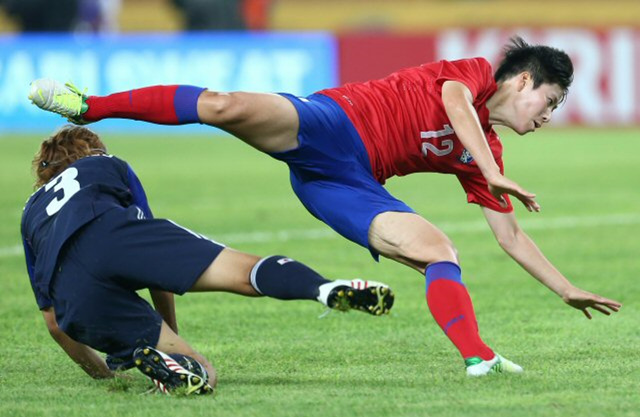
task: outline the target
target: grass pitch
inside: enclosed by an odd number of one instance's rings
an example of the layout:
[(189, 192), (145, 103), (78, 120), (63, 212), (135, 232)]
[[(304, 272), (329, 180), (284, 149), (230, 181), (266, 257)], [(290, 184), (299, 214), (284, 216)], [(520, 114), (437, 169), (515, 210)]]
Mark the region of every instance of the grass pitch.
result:
[(467, 379), (460, 357), (429, 315), (424, 298), (424, 279), (414, 271), (384, 259), (377, 265), (366, 251), (336, 235), (306, 212), (289, 188), (287, 167), (232, 139), (185, 135), (174, 129), (175, 136), (137, 137), (103, 135), (111, 152), (129, 161), (145, 185), (155, 216), (166, 217), (238, 249), (263, 255), (288, 254), (332, 278), (365, 277), (389, 282), (397, 295), (392, 316), (377, 318), (355, 312), (317, 317), (324, 311), (318, 303), (251, 299), (225, 294), (189, 294), (176, 300), (181, 335), (215, 363), (220, 376), (216, 398), (170, 398), (140, 395), (149, 384), (135, 369), (128, 381), (92, 381), (50, 339), (31, 292), (20, 247), (19, 222), (22, 206), (32, 190), (29, 163), (42, 137), (5, 135), (0, 140), (0, 275), (3, 289), (0, 307), (0, 416), (176, 416), (180, 415), (311, 417), (368, 416), (640, 416), (640, 286), (638, 282), (640, 243), (640, 132), (636, 130), (554, 130), (523, 138), (504, 134), (506, 174), (537, 194), (543, 213), (531, 214), (519, 206), (515, 209), (523, 226), (557, 267), (578, 286), (624, 302), (621, 312), (609, 318), (598, 314), (590, 322), (518, 268), (497, 246), (477, 207), (466, 204), (464, 193), (454, 177), (422, 173), (388, 182), (389, 190), (448, 233), (460, 251), (464, 278), (474, 301), (482, 335), (491, 347), (525, 367), (525, 374)]

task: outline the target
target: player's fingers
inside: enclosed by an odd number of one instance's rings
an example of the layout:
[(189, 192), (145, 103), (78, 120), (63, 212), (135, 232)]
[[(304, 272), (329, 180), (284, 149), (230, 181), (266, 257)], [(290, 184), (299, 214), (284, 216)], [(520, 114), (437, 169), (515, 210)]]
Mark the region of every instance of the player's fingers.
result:
[(598, 311), (603, 314), (607, 315), (611, 315), (611, 312), (603, 307), (597, 304), (595, 304), (590, 307)]
[(620, 302), (614, 300), (603, 298), (602, 297), (597, 301), (605, 305), (615, 311), (618, 311), (622, 305)]
[(618, 312), (621, 307), (622, 304), (620, 302), (602, 297), (601, 296), (593, 295), (592, 298), (594, 303), (604, 308), (605, 307), (609, 309), (614, 312)]
[(540, 207), (538, 203), (533, 199), (531, 199), (525, 198), (521, 196), (517, 196), (518, 198), (523, 204), (527, 209), (529, 212), (536, 211), (534, 212), (538, 212), (540, 211)]
[(614, 312), (618, 312), (621, 306), (621, 304), (616, 302), (613, 302), (609, 300), (606, 300), (600, 303), (602, 304)]
[(588, 319), (591, 320), (592, 318), (591, 314), (590, 314), (586, 308), (581, 310)]
[(536, 194), (529, 192), (523, 189), (522, 188), (521, 193), (522, 195), (531, 200), (534, 200), (536, 196)]
[(540, 212), (541, 208), (541, 206), (534, 200), (532, 203), (532, 209), (536, 212)]
[(534, 201), (533, 201), (529, 203), (527, 207), (528, 208), (530, 212), (538, 212), (540, 211), (540, 207), (538, 203)]
[(537, 195), (533, 193), (528, 191), (516, 184), (514, 188), (515, 193), (523, 198), (525, 198), (529, 200), (534, 200), (536, 196)]

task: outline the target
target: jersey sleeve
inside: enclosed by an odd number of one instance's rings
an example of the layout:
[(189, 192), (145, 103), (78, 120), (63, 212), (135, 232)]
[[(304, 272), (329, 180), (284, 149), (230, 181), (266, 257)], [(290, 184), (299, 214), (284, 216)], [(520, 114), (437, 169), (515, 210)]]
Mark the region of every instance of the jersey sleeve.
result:
[(39, 290), (35, 283), (35, 256), (31, 247), (27, 241), (23, 238), (23, 244), (25, 255), (26, 265), (31, 284), (39, 309), (43, 309), (53, 306), (52, 301), (44, 294)]
[(139, 207), (143, 212), (146, 218), (150, 219), (154, 217), (149, 206), (145, 191), (140, 181), (135, 173), (131, 167), (127, 164), (127, 176), (129, 188), (132, 195), (133, 200), (133, 204)]
[(25, 255), (26, 267), (32, 289), (38, 306), (41, 310), (52, 306), (53, 304), (49, 297), (41, 292), (36, 284), (35, 275), (35, 271), (36, 257), (32, 248), (25, 235), (25, 222), (30, 205), (31, 200), (28, 200), (23, 211), (20, 227), (22, 237), (23, 247)]
[(468, 87), (475, 99), (483, 96), (485, 92), (493, 91), (495, 84), (490, 63), (485, 58), (474, 58), (452, 61), (442, 61), (440, 72), (436, 78), (436, 84), (440, 87), (447, 81), (457, 81), (462, 83)]

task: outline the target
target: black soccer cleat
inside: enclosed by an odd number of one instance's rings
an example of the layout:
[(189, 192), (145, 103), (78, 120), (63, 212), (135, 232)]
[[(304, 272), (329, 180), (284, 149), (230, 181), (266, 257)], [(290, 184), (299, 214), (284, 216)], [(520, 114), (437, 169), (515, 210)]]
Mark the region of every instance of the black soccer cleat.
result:
[(389, 313), (394, 303), (394, 296), (393, 292), (387, 285), (373, 281), (366, 281), (358, 279), (352, 281), (342, 280), (338, 280), (321, 286), (318, 300), (330, 308), (341, 311), (347, 311), (352, 309), (362, 311), (377, 316)]
[(213, 393), (213, 389), (208, 383), (208, 376), (202, 365), (193, 359), (183, 355), (176, 355), (176, 359), (162, 352), (151, 347), (142, 347), (136, 349), (133, 354), (134, 362), (135, 366), (143, 373), (150, 378), (159, 392), (169, 395), (172, 391), (185, 389), (185, 395), (200, 395)]

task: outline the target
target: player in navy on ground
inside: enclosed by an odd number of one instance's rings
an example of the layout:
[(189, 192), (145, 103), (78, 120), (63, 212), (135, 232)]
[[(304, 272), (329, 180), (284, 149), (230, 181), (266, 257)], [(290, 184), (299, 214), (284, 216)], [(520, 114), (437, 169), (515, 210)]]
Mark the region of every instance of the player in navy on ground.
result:
[[(69, 356), (94, 378), (106, 378), (114, 375), (107, 363), (93, 349), (109, 354), (114, 366), (133, 364), (150, 377), (162, 392), (187, 384), (187, 393), (209, 393), (216, 382), (215, 370), (208, 361), (189, 346), (178, 334), (173, 294), (202, 291), (224, 291), (249, 296), (264, 295), (285, 300), (316, 300), (331, 308), (341, 310), (357, 309), (376, 315), (387, 313), (393, 304), (393, 293), (386, 285), (371, 281), (327, 280), (305, 265), (284, 256), (259, 257), (234, 250), (165, 219), (154, 219), (143, 188), (135, 173), (125, 161), (109, 154), (97, 135), (85, 127), (67, 126), (43, 142), (33, 161), (37, 190), (28, 200), (24, 209), (21, 225), (27, 267), (36, 300), (51, 334)], [(135, 292), (144, 288), (150, 289), (156, 311)]]
[(435, 62), (399, 71), (386, 78), (324, 90), (302, 99), (288, 94), (221, 93), (190, 86), (153, 86), (105, 96), (86, 96), (71, 84), (64, 85), (53, 80), (36, 80), (31, 84), (30, 100), (40, 108), (60, 114), (79, 124), (110, 118), (126, 118), (162, 124), (201, 123), (221, 128), (259, 150), (289, 164), (293, 190), (308, 210), (343, 236), (369, 249), (375, 258), (381, 255), (412, 267), (426, 277), (426, 301), (435, 320), (463, 356), (467, 374), (474, 376), (497, 372), (522, 372), (521, 367), (495, 353), (480, 337), (472, 303), (463, 281), (456, 248), (445, 234), (383, 188), (386, 178), (418, 172), (436, 172), (456, 175), (467, 195), (467, 202), (478, 204), (500, 246), (524, 269), (568, 304), (591, 318), (589, 308), (607, 315), (619, 310), (621, 303), (580, 289), (560, 273), (519, 226), (508, 195), (518, 198), (530, 212), (541, 210), (533, 194), (504, 176), (501, 141), (492, 126), (503, 125), (522, 135), (535, 131), (551, 120), (552, 112), (565, 100), (574, 75), (571, 59), (561, 50), (541, 45), (531, 45), (516, 37), (505, 49), (505, 57), (495, 71), (487, 60), (479, 58)]

